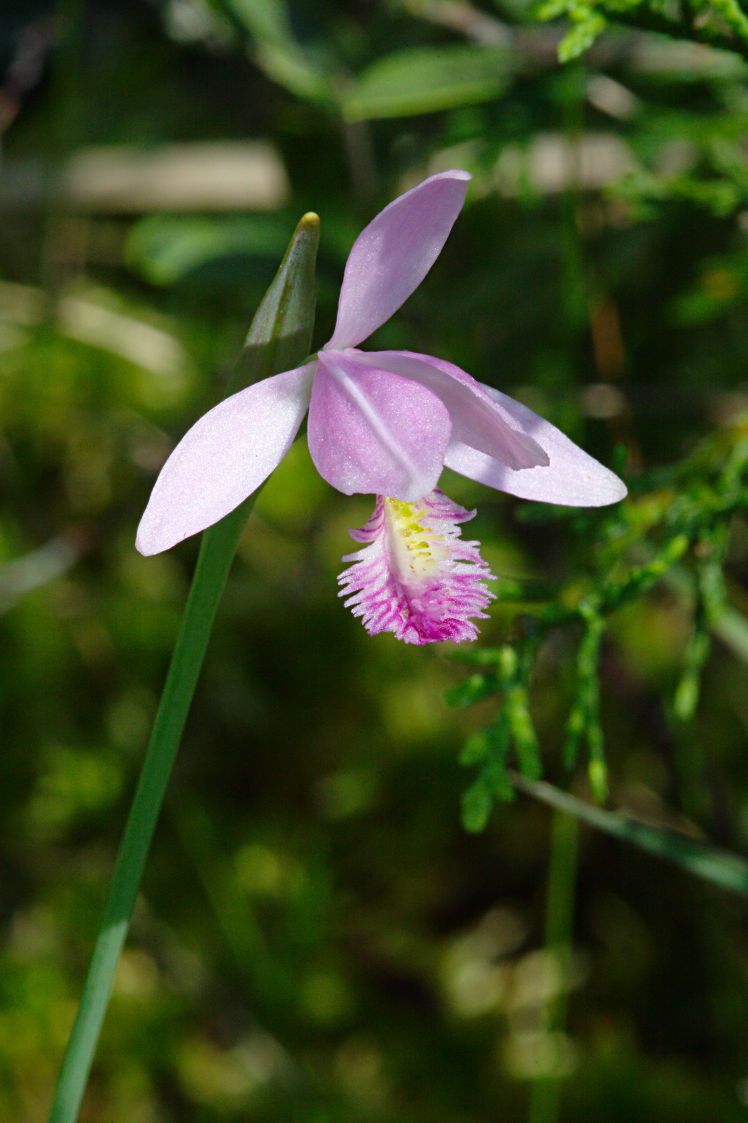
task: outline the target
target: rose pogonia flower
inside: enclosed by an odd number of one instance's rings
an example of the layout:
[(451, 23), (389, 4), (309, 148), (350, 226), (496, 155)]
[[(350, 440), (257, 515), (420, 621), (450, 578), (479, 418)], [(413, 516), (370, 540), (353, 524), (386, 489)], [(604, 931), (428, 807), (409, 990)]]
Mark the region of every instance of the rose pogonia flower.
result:
[[(137, 548), (145, 555), (158, 553), (220, 520), (259, 487), (289, 450), (308, 408), (308, 441), (311, 457), (322, 477), (343, 494), (370, 493), (377, 496), (377, 509), (366, 527), (352, 535), (376, 550), (378, 562), (364, 550), (342, 579), (369, 631), (390, 630), (413, 643), (445, 638), (472, 638), (475, 628), (469, 624), (492, 595), (479, 582), (489, 577), (473, 543), (459, 543), (459, 523), (471, 516), (434, 490), (444, 465), (490, 486), (526, 498), (577, 506), (600, 506), (623, 498), (627, 489), (618, 478), (535, 413), (442, 359), (405, 351), (362, 352), (357, 346), (391, 316), (420, 284), (438, 256), (464, 202), (469, 173), (455, 170), (433, 175), (389, 204), (357, 237), (346, 264), (333, 336), (314, 358), (299, 367), (271, 377), (234, 394), (206, 413), (177, 445), (161, 471), (138, 529)], [(430, 550), (430, 572), (421, 557), (414, 575), (402, 562), (408, 555), (405, 530), (419, 525)], [(379, 614), (374, 602), (390, 590), (392, 614)], [(359, 565), (368, 566), (366, 582)]]

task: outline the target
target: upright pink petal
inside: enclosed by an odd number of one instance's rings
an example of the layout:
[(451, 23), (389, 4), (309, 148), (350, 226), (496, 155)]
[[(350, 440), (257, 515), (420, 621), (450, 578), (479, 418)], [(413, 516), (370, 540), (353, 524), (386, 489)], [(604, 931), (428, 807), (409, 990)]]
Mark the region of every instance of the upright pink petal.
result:
[(439, 255), (463, 204), (470, 175), (465, 171), (453, 170), (431, 176), (393, 201), (380, 212), (358, 237), (348, 257), (340, 294), (337, 320), (333, 336), (325, 348), (336, 349), (357, 345), (390, 318), (419, 285)]
[(463, 509), (437, 489), (422, 500), (409, 504), (378, 495), (373, 516), (363, 528), (350, 532), (353, 538), (364, 544), (364, 548), (342, 559), (354, 563), (339, 576), (341, 595), (348, 598), (345, 603), (362, 621), (370, 636), (387, 630), (406, 643), (421, 644), (450, 640), (458, 643), (475, 639), (478, 631), (472, 619), (487, 617), (484, 609), (495, 594), (486, 588), (484, 581), (496, 579), (479, 554), (479, 543), (463, 541), (460, 536), (460, 525), (476, 514)]
[(387, 494), (403, 500), (414, 500), (430, 492), (438, 480), (451, 430), (448, 412), (438, 398), (426, 388), (390, 372), (375, 369), (348, 355), (336, 352), (320, 352), (310, 406), (308, 437), (311, 456), (320, 474), (334, 487), (345, 494), (360, 493)]
[(554, 426), (525, 406), (493, 388), (485, 387), (488, 392), (513, 418), (522, 431), (530, 435), (548, 453), (548, 465), (516, 471), (459, 440), (451, 442), (445, 458), (445, 465), (474, 480), (525, 499), (571, 506), (601, 506), (620, 501), (627, 493), (627, 488), (620, 478), (586, 453)]
[(254, 384), (226, 399), (200, 418), (175, 448), (160, 473), (141, 521), (136, 542), (138, 550), (145, 555), (158, 553), (215, 523), (236, 507), (262, 483), (283, 457), (293, 441), (307, 408), (314, 362)]
[(548, 456), (536, 441), (521, 429), (513, 415), (494, 399), (484, 386), (454, 364), (430, 356), (404, 351), (357, 352), (363, 361), (412, 379), (432, 390), (448, 409), (452, 422), (452, 438), (463, 442), (514, 469), (522, 469), (548, 464)]

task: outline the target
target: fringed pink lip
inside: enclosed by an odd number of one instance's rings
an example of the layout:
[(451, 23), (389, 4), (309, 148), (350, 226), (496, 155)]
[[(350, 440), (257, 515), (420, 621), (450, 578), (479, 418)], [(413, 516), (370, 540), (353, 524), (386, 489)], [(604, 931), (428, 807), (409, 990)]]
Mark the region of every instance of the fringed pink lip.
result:
[(354, 563), (338, 577), (345, 603), (362, 621), (370, 636), (387, 630), (406, 643), (423, 644), (448, 640), (459, 643), (475, 639), (478, 631), (472, 620), (486, 617), (484, 610), (495, 594), (483, 583), (496, 579), (479, 553), (479, 542), (462, 540), (460, 526), (476, 514), (457, 505), (437, 489), (418, 502), (408, 503), (378, 495), (374, 512), (364, 527), (350, 532), (354, 539), (365, 544), (364, 548), (342, 559)]

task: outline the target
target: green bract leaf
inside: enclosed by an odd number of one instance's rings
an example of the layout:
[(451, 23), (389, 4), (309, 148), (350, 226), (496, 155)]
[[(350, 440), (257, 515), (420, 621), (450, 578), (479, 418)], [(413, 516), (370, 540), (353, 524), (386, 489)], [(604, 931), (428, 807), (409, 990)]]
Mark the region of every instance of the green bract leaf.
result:
[[(75, 1123), (112, 987), (114, 974), (127, 931), (152, 838), (207, 647), (214, 618), (243, 526), (256, 497), (256, 492), (204, 533), (196, 569), (142, 770), (120, 849), (76, 1020), (68, 1043), (49, 1123)], [(243, 354), (227, 392), (237, 390), (244, 382), (300, 364), (308, 350), (315, 310), (314, 270), (319, 233), (319, 218), (309, 213), (300, 220), (279, 269), (250, 326)]]
[(437, 49), (421, 48), (398, 51), (378, 60), (362, 73), (343, 101), (343, 113), (350, 119), (375, 119), (433, 112), (492, 99), (504, 91), (510, 76), (511, 54), (503, 49), (456, 45)]
[(315, 270), (320, 228), (319, 216), (309, 211), (299, 222), (276, 275), (255, 314), (228, 389), (228, 393), (278, 372), (293, 368), (309, 354), (316, 308)]

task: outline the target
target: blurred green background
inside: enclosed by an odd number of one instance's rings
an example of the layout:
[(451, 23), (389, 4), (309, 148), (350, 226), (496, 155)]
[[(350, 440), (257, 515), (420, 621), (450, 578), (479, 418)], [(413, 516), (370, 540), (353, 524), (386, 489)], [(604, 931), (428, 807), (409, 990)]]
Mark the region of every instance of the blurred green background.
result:
[[(431, 276), (371, 345), (439, 354), (531, 405), (627, 478), (643, 526), (660, 478), (707, 439), (718, 451), (745, 430), (748, 286), (748, 97), (739, 57), (633, 30), (608, 32), (582, 62), (558, 65), (559, 27), (538, 23), (521, 0), (345, 0), (117, 0), (5, 1), (0, 12), (0, 488), (0, 810), (0, 1119), (21, 1123), (44, 1121), (194, 562), (196, 541), (149, 560), (134, 552), (134, 531), (158, 469), (175, 441), (218, 394), (299, 215), (312, 208), (322, 217), (316, 345), (329, 338), (344, 260), (357, 231), (390, 198), (431, 171), (458, 165), (474, 173), (468, 204)], [(240, 545), (146, 875), (81, 1118), (87, 1123), (294, 1121), (309, 1123), (437, 1123), (742, 1120), (748, 1117), (748, 939), (745, 902), (619, 842), (582, 830), (568, 970), (544, 949), (550, 812), (526, 797), (499, 807), (482, 835), (461, 828), (459, 745), (495, 712), (496, 700), (453, 711), (443, 696), (467, 674), (448, 649), (404, 647), (387, 635), (370, 639), (337, 598), (336, 573), (372, 503), (336, 494), (318, 478), (300, 441), (264, 490)], [(611, 617), (600, 667), (612, 805), (743, 852), (748, 845), (748, 697), (744, 664), (746, 520), (735, 516), (724, 566), (738, 639), (714, 641), (695, 717), (678, 721), (671, 706), (694, 618), (688, 580), (661, 583)], [(496, 573), (515, 582), (572, 582), (591, 567), (611, 513), (531, 520), (526, 505), (445, 472), (444, 490), (479, 513), (472, 527)], [(541, 649), (532, 702), (548, 776), (565, 783), (559, 756), (574, 642), (561, 629)], [(501, 600), (481, 632), (488, 645), (512, 637), (518, 605)], [(567, 1000), (567, 1027), (549, 1030), (548, 1008)], [(548, 1081), (562, 1091), (560, 1106), (541, 1106)]]

